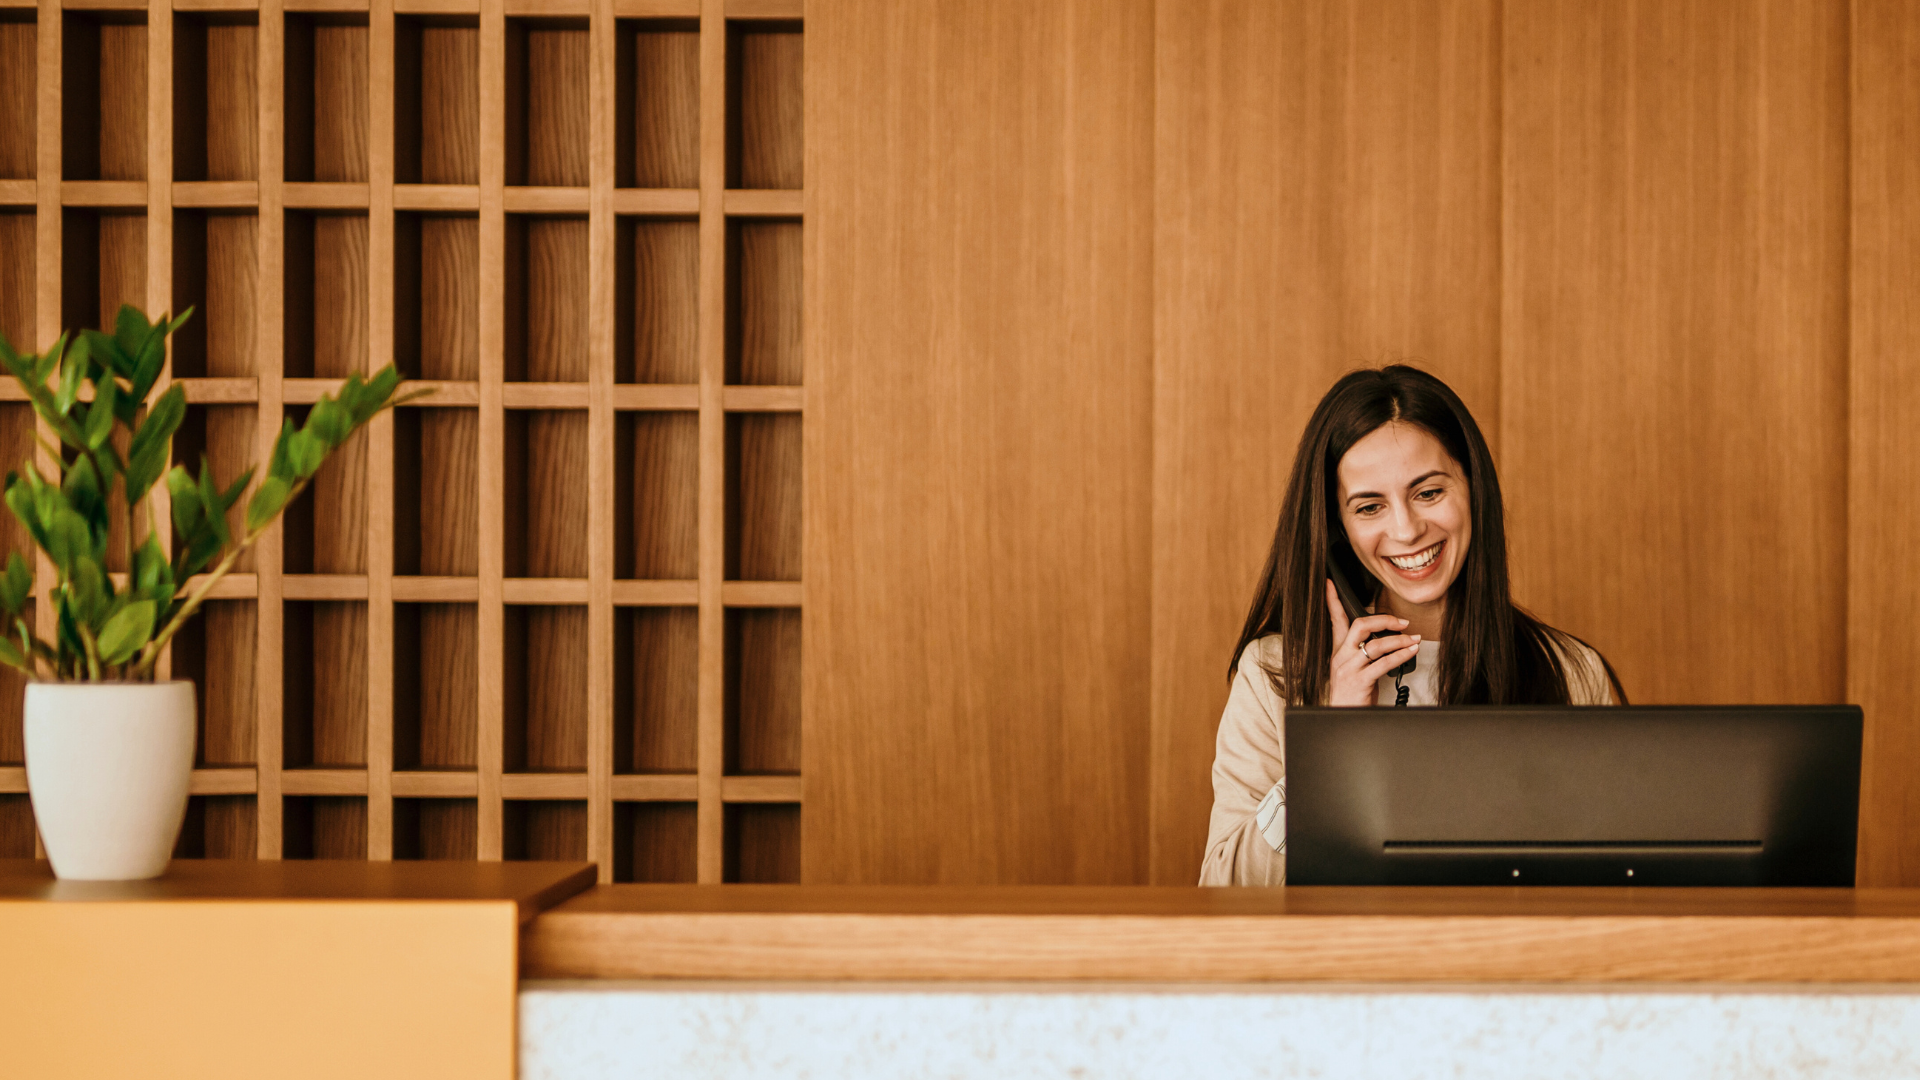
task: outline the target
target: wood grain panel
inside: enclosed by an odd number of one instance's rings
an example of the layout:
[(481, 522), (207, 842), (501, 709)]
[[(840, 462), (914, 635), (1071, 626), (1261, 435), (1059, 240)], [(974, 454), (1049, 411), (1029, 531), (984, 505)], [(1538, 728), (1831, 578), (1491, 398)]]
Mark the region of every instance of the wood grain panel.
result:
[(726, 575), (729, 580), (764, 581), (793, 581), (801, 579), (802, 552), (802, 419), (798, 413), (747, 413), (727, 416), (727, 548)]
[(615, 520), (615, 576), (624, 579), (663, 580), (692, 580), (698, 576), (698, 415), (687, 412), (618, 413), (615, 434), (616, 493)]
[(587, 20), (509, 19), (506, 40), (506, 184), (518, 186), (586, 187), (589, 182), (589, 108), (590, 44)]
[(692, 189), (699, 186), (699, 40), (697, 23), (621, 21), (618, 31), (615, 154), (616, 183), (619, 187)]
[(257, 363), (258, 217), (255, 213), (178, 211), (174, 219), (171, 311), (178, 313), (192, 306), (196, 313), (172, 338), (174, 377), (249, 377), (257, 374)]
[(1294, 448), (1314, 405), (1340, 373), (1361, 366), (1411, 359), (1449, 381), (1493, 437), (1499, 416), (1499, 7), (1490, 2), (1431, 5), (1319, 0), (1280, 4), (1214, 3), (1199, 18), (1164, 13), (1158, 33), (1155, 384), (1153, 441), (1152, 882), (1192, 883), (1205, 841), (1215, 731), (1228, 689), (1225, 672), (1271, 538)]
[(803, 668), (801, 611), (794, 609), (734, 609), (727, 612), (726, 755), (726, 774), (800, 774), (802, 755), (801, 678)]
[(1847, 661), (1845, 699), (1863, 706), (1865, 729), (1858, 878), (1862, 885), (1920, 884), (1920, 785), (1915, 778), (1920, 756), (1920, 707), (1914, 703), (1912, 642), (1920, 630), (1920, 542), (1913, 530), (1920, 441), (1911, 419), (1920, 409), (1920, 316), (1912, 304), (1920, 285), (1920, 165), (1909, 150), (1920, 138), (1920, 84), (1911, 76), (1920, 60), (1920, 10), (1892, 0), (1863, 0), (1853, 5), (1851, 308), (1849, 406)]
[(29, 795), (23, 794), (0, 794), (0, 854), (1, 858), (30, 859), (36, 856), (37, 830)]
[(798, 386), (803, 383), (802, 306), (802, 225), (795, 221), (734, 221), (729, 225), (727, 319), (729, 384)]
[(587, 806), (585, 802), (549, 800), (516, 800), (506, 803), (504, 814), (503, 857), (508, 860), (577, 860), (583, 858), (586, 850)]
[[(1501, 446), (1517, 600), (1605, 650), (1636, 702), (1838, 702), (1845, 691), (1847, 344), (1847, 7), (1822, 0), (1772, 0), (1741, 9), (1711, 2), (1526, 4), (1506, 8), (1505, 251)], [(1766, 633), (1735, 631), (1756, 601), (1764, 605)]]
[(586, 768), (587, 658), (588, 619), (585, 606), (509, 606), (505, 612), (503, 673), (505, 700), (504, 769), (509, 772), (579, 772)]
[(368, 29), (365, 14), (299, 14), (285, 17), (284, 179), (296, 182), (366, 183), (368, 179), (369, 59)]
[(476, 410), (419, 408), (399, 411), (395, 421), (394, 564), (396, 574), (472, 577), (478, 573), (479, 499), (478, 491), (479, 427)]
[(802, 846), (801, 807), (797, 805), (765, 804), (730, 804), (725, 807), (725, 839), (723, 881), (731, 883), (773, 884), (800, 882), (802, 870)]
[(60, 317), (62, 327), (111, 327), (120, 304), (146, 305), (146, 218), (143, 213), (128, 211), (67, 210), (63, 212), (62, 270)]
[(395, 20), (396, 78), (395, 181), (401, 183), (476, 185), (479, 181), (480, 31), (474, 18), (426, 18), (404, 17)]
[(257, 84), (258, 47), (257, 16), (248, 14), (177, 17), (174, 33), (174, 180), (179, 181), (252, 181), (258, 178), (259, 153), (257, 135), (259, 106)]
[(74, 180), (142, 180), (147, 178), (147, 30), (144, 12), (67, 12), (62, 33), (62, 177)]
[(806, 432), (805, 868), (807, 882), (1137, 882), (1146, 874), (1150, 489), (1152, 414), (1152, 233), (1129, 226), (1153, 218), (1153, 7), (1149, 3), (901, 5), (879, 0), (814, 0), (807, 21), (808, 390)]
[(588, 573), (587, 413), (577, 410), (536, 411), (514, 410), (506, 415), (504, 455), (506, 466), (505, 503), (505, 572), (507, 577), (585, 578)]
[(286, 601), (283, 628), (284, 656), (283, 750), (285, 768), (365, 767), (367, 695), (359, 692), (341, 692), (341, 688), (357, 689), (366, 686), (366, 603), (359, 601)]
[(406, 214), (395, 215), (394, 330), (395, 359), (404, 375), (428, 379), (475, 380), (480, 370), (479, 313), (480, 309), (479, 222), (474, 215)]
[(284, 819), (283, 859), (365, 859), (367, 846), (367, 800), (360, 796), (306, 796), (285, 798)]
[[(287, 508), (283, 520), (283, 570), (298, 574), (362, 574), (367, 573), (370, 469), (368, 432), (363, 428), (334, 450), (312, 481), (306, 492)], [(305, 425), (310, 409), (295, 408), (287, 410), (296, 427)]]
[(776, 23), (756, 24), (735, 23), (729, 41), (728, 188), (800, 189), (804, 186), (803, 121), (803, 37), (797, 24)]
[[(0, 179), (36, 179), (38, 168), (37, 141), (37, 73), (38, 27), (32, 12), (0, 12)], [(4, 245), (9, 251), (30, 252), (34, 250), (30, 245), (23, 247)]]
[[(185, 466), (194, 477), (200, 477), (203, 461), (210, 466), (216, 484), (222, 491), (252, 465), (256, 440), (256, 409), (250, 405), (190, 405), (180, 428), (173, 439), (173, 459), (175, 464)], [(227, 513), (230, 535), (239, 535), (245, 530), (245, 504), (240, 500)], [(255, 552), (250, 550), (236, 561), (234, 570), (245, 573), (255, 570)], [(171, 541), (177, 551), (182, 538), (176, 530)]]
[(172, 857), (178, 859), (253, 859), (257, 848), (256, 829), (256, 797), (251, 795), (198, 795), (190, 797), (184, 822)]
[(692, 883), (696, 876), (697, 806), (691, 803), (626, 803), (615, 804), (614, 880), (619, 882)]
[(476, 761), (478, 666), (477, 611), (473, 604), (396, 604), (394, 608), (394, 768), (399, 769), (474, 769)]
[(186, 624), (173, 640), (173, 676), (195, 681), (198, 730), (195, 766), (206, 767), (253, 765), (256, 761), (256, 696), (254, 655), (258, 646), (257, 603), (251, 600), (218, 600), (205, 603), (200, 615)]
[(616, 313), (616, 381), (623, 383), (691, 384), (698, 382), (698, 333), (699, 226), (695, 221), (622, 218), (617, 231), (617, 295), (622, 299)]
[(455, 860), (474, 860), (477, 852), (477, 806), (472, 799), (396, 799), (394, 805), (394, 859)]
[[(622, 608), (615, 610), (615, 714), (613, 769), (622, 774), (693, 773), (698, 766), (698, 612), (692, 607)], [(689, 859), (693, 841), (688, 839)]]
[[(24, 716), (24, 692), (28, 681), (25, 675), (12, 668), (6, 668), (0, 675), (0, 765), (23, 766), (25, 761), (23, 720)], [(35, 626), (34, 600), (29, 600), (21, 616), (29, 627)], [(30, 838), (28, 847), (30, 855), (32, 846)], [(8, 550), (22, 550), (16, 547)]]
[(505, 271), (506, 296), (504, 376), (510, 381), (555, 382), (587, 382), (588, 369), (589, 229), (586, 217), (507, 216)]
[(354, 371), (368, 370), (368, 216), (363, 213), (320, 213), (288, 212), (285, 219), (283, 292), (284, 374), (291, 377), (342, 377)]
[(0, 332), (16, 350), (36, 352), (40, 349), (36, 324), (37, 260), (29, 256), (35, 251), (37, 242), (37, 215), (30, 210), (0, 210), (0, 249), (13, 255), (0, 260)]

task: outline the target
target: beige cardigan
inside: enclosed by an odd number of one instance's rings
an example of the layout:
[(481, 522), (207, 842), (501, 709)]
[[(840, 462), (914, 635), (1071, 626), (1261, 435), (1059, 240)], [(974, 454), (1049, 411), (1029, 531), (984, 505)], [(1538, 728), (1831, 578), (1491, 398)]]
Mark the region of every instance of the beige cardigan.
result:
[[(1285, 700), (1277, 693), (1267, 672), (1281, 668), (1279, 635), (1268, 635), (1250, 644), (1241, 657), (1218, 730), (1212, 774), (1214, 793), (1209, 835), (1199, 885), (1283, 885), (1285, 878), (1285, 769), (1282, 750)], [(1611, 684), (1599, 654), (1582, 643), (1557, 635), (1573, 704), (1613, 704)], [(1439, 642), (1423, 642), (1415, 675), (1409, 684), (1411, 705), (1436, 704), (1433, 680)], [(1376, 699), (1382, 703), (1394, 701), (1394, 681), (1382, 678)]]

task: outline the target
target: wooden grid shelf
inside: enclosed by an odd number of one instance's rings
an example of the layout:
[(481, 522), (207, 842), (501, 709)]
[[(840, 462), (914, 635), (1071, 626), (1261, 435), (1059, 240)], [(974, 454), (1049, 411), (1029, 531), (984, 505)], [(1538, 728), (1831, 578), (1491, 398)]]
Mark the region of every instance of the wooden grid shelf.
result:
[[(283, 417), (297, 421), (348, 375), (392, 362), (433, 395), (380, 418), (344, 448), (171, 649), (164, 670), (199, 684), (199, 747), (180, 855), (212, 858), (595, 859), (603, 881), (786, 881), (800, 877), (800, 460), (805, 404), (800, 317), (803, 206), (802, 4), (783, 0), (79, 0), (0, 7), (0, 281), (0, 330), (20, 347), (42, 347), (64, 328), (109, 322), (120, 303), (199, 313), (174, 342), (167, 376), (190, 401), (174, 457), (229, 473), (264, 458)], [(20, 679), (0, 672), (0, 857), (37, 850), (20, 745)], [(34, 454), (35, 421), (18, 387), (0, 385), (0, 455), (13, 462)], [(5, 517), (0, 542), (24, 549), (22, 530)]]

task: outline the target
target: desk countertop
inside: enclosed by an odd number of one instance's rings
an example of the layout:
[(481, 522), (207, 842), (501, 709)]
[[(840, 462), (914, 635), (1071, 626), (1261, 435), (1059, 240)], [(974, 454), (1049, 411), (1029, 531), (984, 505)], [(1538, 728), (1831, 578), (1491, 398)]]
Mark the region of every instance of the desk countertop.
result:
[(1603, 982), (1680, 983), (1920, 983), (1920, 890), (1307, 888), (1259, 889), (1032, 887), (963, 888), (627, 885), (592, 888), (542, 914), (522, 932), (522, 978), (565, 979), (941, 980), (1076, 980), (1174, 982), (1517, 983)]

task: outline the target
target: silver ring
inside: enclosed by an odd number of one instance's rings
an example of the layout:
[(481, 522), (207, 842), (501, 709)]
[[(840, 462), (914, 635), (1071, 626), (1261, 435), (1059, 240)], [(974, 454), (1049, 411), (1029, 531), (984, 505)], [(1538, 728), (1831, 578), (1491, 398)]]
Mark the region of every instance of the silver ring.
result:
[(1366, 648), (1367, 641), (1363, 641), (1358, 644), (1359, 649), (1367, 659), (1370, 662), (1372, 658), (1369, 651)]

